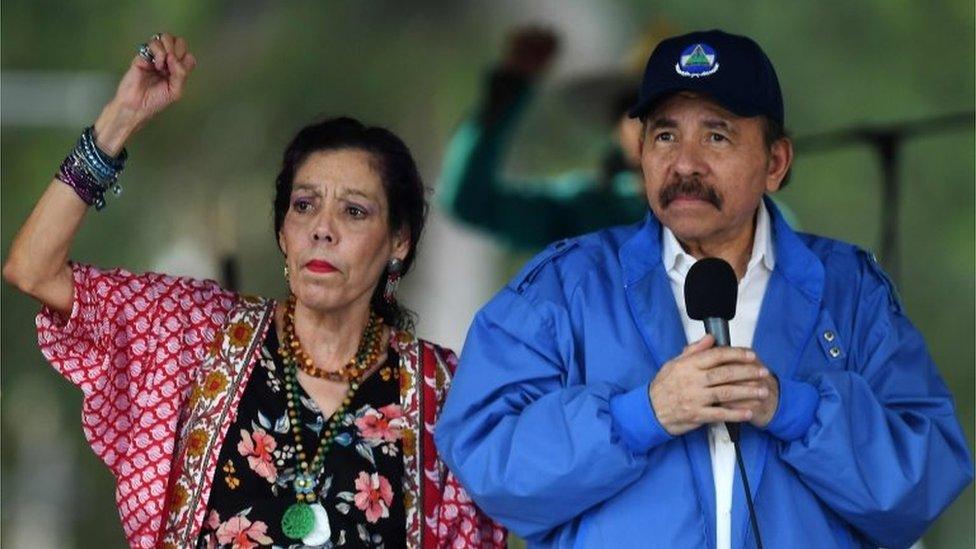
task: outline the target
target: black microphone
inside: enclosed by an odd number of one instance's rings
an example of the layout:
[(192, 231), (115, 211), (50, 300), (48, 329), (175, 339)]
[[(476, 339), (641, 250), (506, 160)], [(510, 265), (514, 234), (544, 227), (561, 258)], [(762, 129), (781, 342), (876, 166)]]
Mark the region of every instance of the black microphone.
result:
[[(719, 258), (707, 257), (696, 262), (690, 269), (685, 280), (684, 293), (687, 312), (690, 318), (704, 322), (706, 332), (715, 338), (716, 346), (730, 346), (729, 328), (728, 323), (735, 316), (738, 282), (734, 269), (725, 261)], [(752, 527), (755, 534), (756, 546), (762, 549), (762, 544), (748, 480), (739, 444), (740, 432), (738, 423), (725, 422), (725, 425), (735, 450), (737, 464), (741, 475)]]
[[(738, 283), (734, 269), (725, 261), (719, 258), (708, 257), (697, 261), (690, 269), (685, 279), (684, 294), (687, 313), (690, 318), (704, 322), (706, 333), (715, 337), (715, 346), (731, 346), (728, 321), (735, 317)], [(735, 423), (726, 423), (727, 432), (734, 443), (739, 441), (739, 425)]]

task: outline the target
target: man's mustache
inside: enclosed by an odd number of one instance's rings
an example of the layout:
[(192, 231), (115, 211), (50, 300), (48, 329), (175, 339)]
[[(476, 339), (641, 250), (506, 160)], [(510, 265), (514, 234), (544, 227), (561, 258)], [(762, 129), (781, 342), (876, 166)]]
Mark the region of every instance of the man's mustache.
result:
[(669, 183), (659, 191), (659, 201), (665, 209), (671, 202), (680, 197), (688, 197), (703, 200), (708, 202), (721, 211), (723, 202), (721, 197), (714, 188), (702, 182), (699, 177), (688, 177), (686, 178), (678, 178)]

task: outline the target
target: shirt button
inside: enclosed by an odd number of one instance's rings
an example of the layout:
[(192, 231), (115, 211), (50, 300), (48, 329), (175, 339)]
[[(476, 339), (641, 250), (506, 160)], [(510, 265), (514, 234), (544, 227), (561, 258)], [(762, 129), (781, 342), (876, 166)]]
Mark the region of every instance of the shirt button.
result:
[(841, 353), (841, 351), (837, 346), (830, 348), (828, 352), (829, 352), (830, 356), (834, 358), (838, 357)]
[(835, 339), (835, 335), (833, 331), (828, 330), (823, 333), (824, 338), (827, 342), (831, 342)]

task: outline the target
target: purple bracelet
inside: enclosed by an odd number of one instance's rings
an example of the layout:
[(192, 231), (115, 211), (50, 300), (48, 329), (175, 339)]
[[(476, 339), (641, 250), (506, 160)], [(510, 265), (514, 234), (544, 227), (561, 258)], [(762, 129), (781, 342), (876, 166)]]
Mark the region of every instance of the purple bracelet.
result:
[(64, 160), (55, 176), (59, 180), (71, 187), (79, 197), (89, 206), (94, 205), (97, 211), (105, 207), (104, 194), (104, 189), (90, 172), (85, 162), (73, 151)]
[(55, 176), (59, 180), (71, 187), (82, 200), (90, 206), (94, 205), (97, 211), (103, 209), (105, 205), (104, 192), (111, 189), (117, 197), (123, 191), (118, 183), (119, 173), (124, 169), (127, 153), (124, 148), (117, 157), (110, 157), (96, 146), (93, 127), (89, 126), (84, 130), (75, 147), (65, 158)]

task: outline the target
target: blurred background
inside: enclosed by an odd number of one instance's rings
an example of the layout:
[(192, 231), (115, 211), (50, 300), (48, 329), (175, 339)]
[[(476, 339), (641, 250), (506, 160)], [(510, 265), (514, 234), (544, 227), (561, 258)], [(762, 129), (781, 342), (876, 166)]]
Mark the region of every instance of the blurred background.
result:
[[(777, 197), (793, 211), (803, 230), (843, 239), (875, 251), (895, 272), (905, 309), (920, 328), (957, 400), (959, 416), (973, 447), (974, 403), (976, 247), (974, 243), (974, 3), (970, 0), (895, 2), (880, 0), (812, 2), (649, 2), (641, 0), (522, 0), (435, 2), (280, 2), (241, 0), (233, 2), (4, 0), (0, 20), (0, 144), (2, 254), (82, 128), (92, 122), (131, 59), (136, 45), (161, 29), (185, 36), (199, 62), (184, 99), (150, 124), (130, 144), (123, 196), (87, 218), (71, 257), (91, 264), (222, 279), (222, 265), (232, 260), (239, 290), (274, 297), (282, 296), (281, 260), (271, 229), (271, 196), (282, 149), (298, 127), (321, 115), (346, 114), (393, 129), (412, 147), (434, 200), (446, 145), (462, 120), (476, 108), (489, 70), (497, 63), (511, 29), (530, 23), (546, 25), (560, 36), (560, 50), (516, 132), (506, 173), (533, 175), (594, 168), (606, 147), (609, 126), (589, 112), (601, 108), (568, 91), (588, 75), (632, 70), (649, 55), (654, 34), (718, 27), (757, 39), (776, 66), (786, 99), (787, 127), (799, 142), (792, 183)], [(112, 478), (84, 442), (79, 422), (80, 394), (45, 364), (37, 350), (33, 321), (37, 304), (2, 285), (2, 348), (0, 542), (11, 547), (123, 547), (124, 541), (114, 503)], [(406, 280), (401, 299), (419, 313), (418, 335), (460, 350), (471, 316), (527, 257), (450, 218), (434, 205), (416, 269)], [(924, 537), (926, 548), (974, 547), (974, 491), (971, 485)], [(900, 182), (900, 203), (885, 194), (880, 135), (895, 135), (888, 166)], [(896, 247), (883, 250), (885, 212), (899, 214), (886, 239)], [(961, 113), (946, 122), (918, 126), (919, 121)]]

